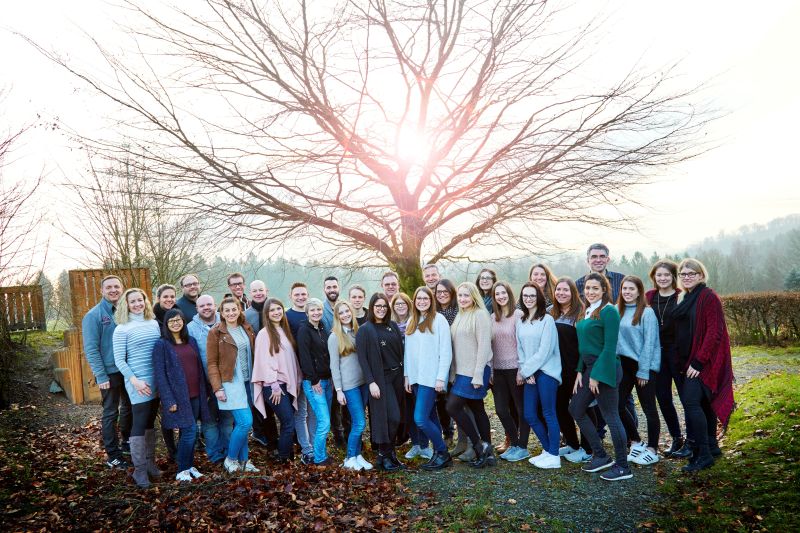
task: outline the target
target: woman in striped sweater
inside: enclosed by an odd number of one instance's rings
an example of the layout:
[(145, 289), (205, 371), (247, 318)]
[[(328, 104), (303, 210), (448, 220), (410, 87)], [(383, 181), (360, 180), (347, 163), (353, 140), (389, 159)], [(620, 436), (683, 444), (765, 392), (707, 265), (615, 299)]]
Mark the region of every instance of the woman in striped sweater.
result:
[(152, 307), (144, 291), (138, 288), (131, 288), (124, 292), (115, 314), (116, 328), (113, 335), (113, 345), (115, 364), (124, 377), (126, 389), (132, 405), (132, 424), (130, 442), (132, 460), (135, 468), (133, 475), (134, 480), (139, 487), (147, 489), (150, 485), (149, 477), (158, 478), (162, 473), (155, 464), (155, 440), (154, 423), (158, 408), (157, 392), (154, 377), (153, 348), (160, 336), (160, 330), (157, 322), (154, 318)]

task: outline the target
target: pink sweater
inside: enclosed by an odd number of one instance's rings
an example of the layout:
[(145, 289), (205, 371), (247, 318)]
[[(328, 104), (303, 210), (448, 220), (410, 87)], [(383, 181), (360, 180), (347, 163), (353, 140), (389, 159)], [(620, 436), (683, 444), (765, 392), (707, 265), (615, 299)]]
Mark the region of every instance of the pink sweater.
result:
[(522, 316), (522, 311), (519, 309), (515, 309), (514, 314), (510, 317), (503, 316), (499, 322), (495, 320), (494, 312), (491, 316), (492, 332), (492, 339), (491, 343), (493, 354), (492, 365), (494, 369), (517, 369), (519, 365), (516, 336), (516, 320)]
[(300, 373), (294, 349), (283, 331), (279, 329), (280, 343), (280, 350), (274, 356), (270, 350), (270, 339), (266, 328), (262, 328), (255, 339), (254, 362), (251, 380), (253, 387), (253, 404), (266, 417), (265, 402), (269, 401), (273, 385), (285, 384), (288, 392), (293, 397), (293, 404), (296, 410)]

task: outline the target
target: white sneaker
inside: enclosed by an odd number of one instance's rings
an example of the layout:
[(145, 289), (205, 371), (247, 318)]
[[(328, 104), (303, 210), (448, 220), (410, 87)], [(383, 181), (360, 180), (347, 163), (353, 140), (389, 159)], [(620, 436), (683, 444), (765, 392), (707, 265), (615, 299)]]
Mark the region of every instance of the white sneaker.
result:
[(561, 467), (561, 457), (557, 455), (553, 455), (546, 452), (545, 451), (545, 455), (534, 462), (532, 460), (532, 464), (537, 467), (543, 469), (557, 469)]
[(233, 459), (226, 457), (224, 461), (223, 466), (228, 473), (234, 473), (240, 471), (240, 466), (239, 462)]
[(175, 480), (182, 482), (191, 482), (192, 478), (192, 477), (189, 470), (188, 469), (177, 473)]
[(191, 467), (188, 471), (193, 478), (199, 478), (203, 476), (203, 474), (198, 471), (195, 467)]
[(250, 473), (259, 473), (261, 469), (259, 469), (252, 464), (250, 460), (249, 460), (244, 464), (243, 469), (244, 471)]
[(534, 464), (547, 455), (550, 455), (545, 451), (543, 450), (539, 455), (532, 457), (529, 459), (529, 463)]
[(433, 451), (431, 447), (429, 446), (430, 447), (422, 448), (420, 450), (419, 457), (421, 457), (427, 460), (428, 460), (432, 459), (433, 455)]
[(560, 456), (564, 456), (571, 453), (576, 452), (577, 450), (568, 445), (559, 448), (559, 452), (558, 455)]
[(404, 457), (407, 459), (413, 459), (420, 455), (421, 451), (420, 447), (417, 445), (413, 445), (411, 449), (407, 452), (406, 453)]
[(563, 457), (572, 463), (582, 463), (590, 460), (592, 456), (586, 452), (583, 448), (580, 448), (574, 452), (568, 454)]
[(642, 453), (630, 460), (634, 463), (645, 466), (654, 464), (659, 462), (659, 458), (658, 454), (653, 452), (646, 448)]
[(646, 451), (646, 445), (642, 442), (636, 442), (632, 444), (629, 454), (627, 456), (627, 460), (633, 463), (635, 458), (636, 458)]
[(355, 457), (355, 459), (361, 467), (365, 470), (369, 470), (373, 469), (373, 465), (366, 460), (361, 454), (360, 454)]

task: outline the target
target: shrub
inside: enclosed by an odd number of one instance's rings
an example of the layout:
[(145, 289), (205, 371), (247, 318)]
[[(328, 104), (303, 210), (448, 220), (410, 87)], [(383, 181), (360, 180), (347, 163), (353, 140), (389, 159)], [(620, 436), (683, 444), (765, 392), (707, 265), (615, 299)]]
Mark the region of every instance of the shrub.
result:
[(800, 342), (800, 292), (756, 292), (721, 296), (729, 330), (733, 341), (738, 344), (765, 344), (772, 345), (790, 342)]

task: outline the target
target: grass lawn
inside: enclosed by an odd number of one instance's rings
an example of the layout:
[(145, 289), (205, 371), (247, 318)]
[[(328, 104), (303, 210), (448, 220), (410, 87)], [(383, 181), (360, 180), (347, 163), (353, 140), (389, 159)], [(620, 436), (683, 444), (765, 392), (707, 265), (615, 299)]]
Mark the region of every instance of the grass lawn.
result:
[(738, 406), (731, 419), (723, 448), (725, 453), (715, 466), (694, 476), (686, 476), (676, 472), (668, 477), (662, 488), (669, 498), (659, 506), (660, 515), (656, 520), (641, 525), (655, 529), (686, 531), (704, 530), (715, 531), (800, 531), (800, 396), (800, 374), (778, 373), (754, 378), (736, 391)]

